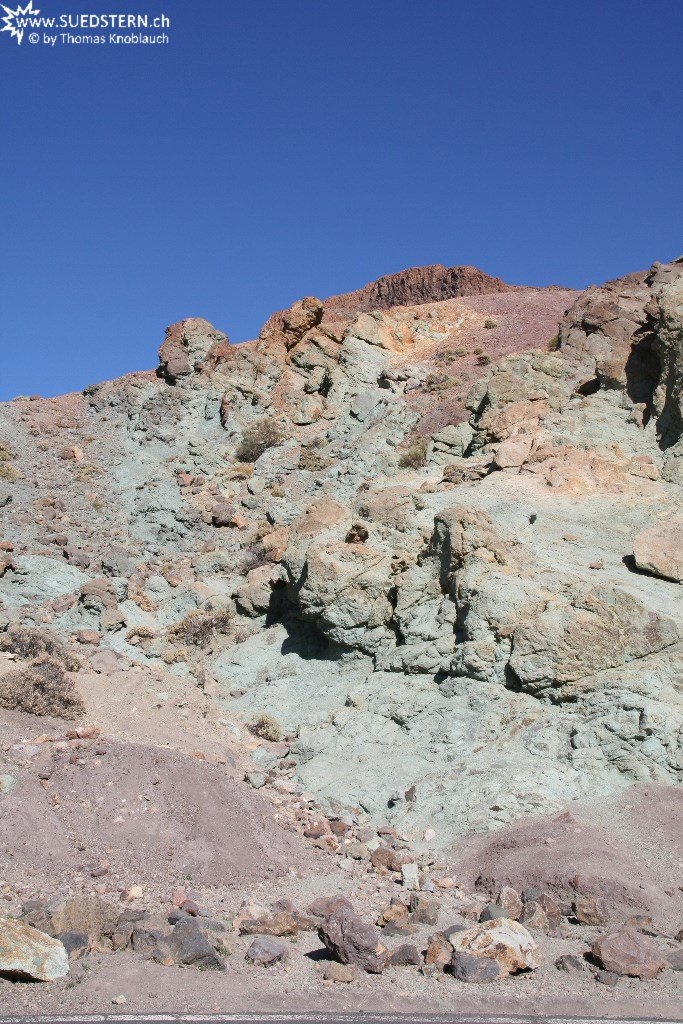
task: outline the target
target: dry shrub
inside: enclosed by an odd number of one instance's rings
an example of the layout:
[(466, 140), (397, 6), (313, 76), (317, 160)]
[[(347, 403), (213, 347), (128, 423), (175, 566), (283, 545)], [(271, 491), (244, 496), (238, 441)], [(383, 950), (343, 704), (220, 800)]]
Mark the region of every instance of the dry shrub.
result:
[(555, 352), (559, 350), (561, 346), (559, 334), (556, 334), (548, 341), (547, 346), (547, 350), (550, 352)]
[(170, 628), (167, 634), (168, 638), (172, 643), (204, 648), (208, 646), (216, 635), (227, 633), (232, 621), (232, 612), (229, 608), (211, 612), (198, 609), (190, 612), (181, 620)]
[(18, 623), (11, 623), (8, 627), (2, 641), (2, 648), (26, 660), (46, 657), (59, 663), (66, 671), (77, 671), (81, 666), (78, 657), (56, 636), (48, 630), (22, 625)]
[(11, 463), (4, 461), (0, 461), (0, 478), (11, 482), (16, 481), (20, 476), (19, 472), (14, 467)]
[(0, 680), (0, 707), (12, 710), (18, 710), (38, 716), (54, 716), (66, 719), (73, 719), (85, 713), (85, 706), (72, 681), (66, 674), (60, 661), (44, 656), (34, 660), (23, 668), (12, 670)]
[(283, 738), (283, 731), (280, 725), (274, 717), (265, 713), (258, 715), (248, 726), (249, 730), (258, 737), (272, 742), (280, 742)]
[(242, 439), (236, 450), (236, 457), (240, 462), (253, 463), (267, 450), (281, 443), (284, 438), (283, 428), (276, 420), (265, 417), (248, 426), (243, 433)]
[(94, 464), (86, 463), (82, 463), (79, 467), (75, 474), (75, 479), (81, 482), (87, 483), (103, 474), (104, 470), (100, 467)]
[(493, 329), (497, 328), (498, 324), (494, 319), (490, 318), (486, 318), (483, 325), (485, 329)]
[(422, 437), (416, 441), (400, 455), (399, 464), (400, 468), (411, 468), (416, 469), (424, 467), (426, 460), (426, 456), (428, 445), (428, 438)]
[(442, 374), (437, 374), (433, 373), (428, 375), (425, 381), (425, 387), (431, 392), (437, 392), (447, 390), (458, 385), (459, 378)]
[(332, 464), (331, 460), (319, 452), (312, 448), (302, 448), (299, 458), (299, 469), (311, 472), (322, 472)]

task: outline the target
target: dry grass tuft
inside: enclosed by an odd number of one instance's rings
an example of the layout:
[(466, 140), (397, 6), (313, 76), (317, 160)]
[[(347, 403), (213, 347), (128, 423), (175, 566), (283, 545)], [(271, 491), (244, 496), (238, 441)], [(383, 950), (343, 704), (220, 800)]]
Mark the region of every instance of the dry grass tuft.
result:
[(328, 458), (313, 448), (302, 448), (299, 458), (299, 469), (315, 473), (322, 472), (331, 466), (332, 460)]
[(208, 646), (216, 635), (227, 633), (232, 623), (233, 615), (231, 609), (222, 609), (218, 611), (210, 612), (198, 609), (190, 612), (181, 620), (168, 629), (167, 637), (171, 643), (204, 648)]
[(399, 464), (400, 468), (411, 468), (416, 469), (424, 467), (426, 460), (426, 456), (428, 445), (428, 438), (422, 436), (400, 455)]

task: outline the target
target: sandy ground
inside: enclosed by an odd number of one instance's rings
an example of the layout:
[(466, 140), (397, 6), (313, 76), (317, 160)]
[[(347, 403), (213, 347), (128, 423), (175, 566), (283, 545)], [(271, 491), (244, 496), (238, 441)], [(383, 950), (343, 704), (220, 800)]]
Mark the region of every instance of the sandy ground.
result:
[[(54, 743), (34, 742), (39, 736), (65, 734), (64, 723), (4, 712), (0, 724), (0, 762), (19, 782), (3, 799), (0, 830), (3, 846), (3, 895), (8, 912), (18, 912), (22, 900), (39, 894), (95, 892), (114, 902), (130, 884), (142, 884), (144, 895), (135, 907), (169, 911), (172, 886), (185, 885), (211, 915), (227, 923), (246, 897), (267, 904), (286, 897), (304, 911), (314, 896), (347, 894), (361, 914), (372, 920), (402, 890), (392, 876), (380, 877), (353, 861), (323, 852), (276, 822), (270, 801), (241, 783), (235, 753), (208, 729), (205, 760), (177, 747), (171, 741), (191, 750), (200, 738), (204, 698), (184, 703), (185, 717), (146, 700), (160, 680), (153, 678), (141, 685), (140, 673), (121, 673), (135, 678), (137, 714), (111, 718), (111, 731), (76, 747), (77, 764), (60, 754), (53, 760)], [(683, 974), (669, 970), (653, 982), (622, 979), (614, 990), (596, 982), (589, 971), (570, 976), (553, 966), (560, 953), (584, 951), (599, 930), (566, 925), (558, 937), (538, 936), (543, 962), (540, 970), (486, 986), (468, 986), (447, 975), (426, 978), (414, 968), (391, 968), (381, 976), (364, 975), (348, 986), (324, 982), (325, 952), (315, 932), (301, 932), (295, 940), (284, 940), (290, 952), (286, 963), (269, 968), (252, 967), (244, 958), (251, 938), (228, 932), (232, 952), (225, 973), (161, 966), (129, 952), (91, 955), (73, 962), (67, 979), (47, 985), (0, 982), (0, 1012), (17, 1014), (132, 1012), (352, 1011), (677, 1017), (683, 1004)], [(677, 947), (671, 938), (681, 913), (679, 848), (675, 841), (681, 814), (681, 795), (660, 789), (657, 802), (647, 787), (638, 787), (598, 808), (573, 807), (568, 814), (464, 841), (452, 851), (452, 871), (462, 884), (474, 884), (477, 872), (493, 886), (507, 880), (522, 887), (540, 877), (558, 880), (571, 871), (592, 874), (608, 892), (624, 899), (622, 915), (646, 908), (655, 915), (663, 954)], [(389, 949), (409, 941), (422, 950), (435, 926), (419, 926), (411, 936), (382, 936)], [(458, 898), (450, 891), (441, 892), (440, 930), (457, 920)], [(107, 863), (108, 873), (92, 879), (90, 868)], [(46, 765), (55, 765), (50, 781), (37, 778)], [(82, 690), (92, 700), (91, 687), (104, 685), (88, 678)], [(111, 689), (124, 700), (125, 682)], [(103, 702), (98, 715), (101, 721), (111, 713)], [(632, 839), (635, 817), (639, 820), (638, 841)], [(641, 827), (649, 814), (651, 829)]]

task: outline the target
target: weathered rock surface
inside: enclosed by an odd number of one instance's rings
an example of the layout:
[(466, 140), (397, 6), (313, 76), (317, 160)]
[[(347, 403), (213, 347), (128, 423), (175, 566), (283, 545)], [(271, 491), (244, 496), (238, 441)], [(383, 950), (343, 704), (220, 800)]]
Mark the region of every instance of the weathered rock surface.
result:
[(641, 569), (668, 580), (679, 583), (683, 582), (683, 517), (654, 525), (638, 534), (634, 541), (633, 552), (636, 565)]
[[(256, 342), (235, 346), (203, 319), (186, 319), (171, 326), (161, 347), (159, 374), (141, 373), (61, 398), (0, 407), (0, 443), (10, 446), (21, 477), (13, 482), (2, 537), (13, 549), (0, 581), (0, 629), (29, 626), (65, 638), (104, 678), (128, 667), (172, 674), (216, 703), (240, 736), (265, 715), (270, 735), (287, 736), (287, 756), (249, 765), (243, 774), (263, 792), (275, 783), (310, 793), (329, 812), (359, 814), (421, 835), (433, 828), (432, 847), (446, 849), (456, 835), (502, 827), (525, 815), (555, 812), (569, 800), (607, 796), (636, 783), (677, 784), (681, 777), (683, 619), (676, 526), (681, 513), (682, 261), (676, 261), (576, 295), (509, 288), (470, 269), (418, 268), (331, 303), (305, 298), (266, 324)], [(518, 325), (532, 305), (568, 310), (549, 349), (557, 318), (533, 338)], [(402, 850), (368, 850), (371, 863), (400, 871)], [(78, 670), (64, 668), (70, 686), (78, 687)], [(60, 458), (66, 448), (84, 458)]]
[(21, 921), (7, 918), (0, 918), (0, 973), (9, 976), (49, 982), (65, 976), (69, 969), (67, 951), (61, 942)]
[(356, 966), (369, 973), (381, 973), (387, 961), (386, 949), (381, 943), (377, 929), (352, 911), (342, 909), (333, 912), (325, 918), (319, 930), (319, 937), (333, 958), (341, 963)]
[(592, 955), (603, 969), (616, 974), (647, 979), (655, 977), (666, 967), (666, 962), (654, 941), (631, 927), (623, 927), (616, 931), (603, 936), (594, 941), (591, 948)]
[[(540, 966), (540, 956), (537, 945), (529, 932), (517, 922), (505, 918), (496, 920), (483, 922), (470, 929), (454, 933), (449, 938), (454, 951), (452, 965), (463, 974), (474, 973), (469, 958), (493, 960), (498, 970), (497, 976), (503, 977), (525, 970), (533, 970)], [(462, 980), (495, 980), (482, 972), (481, 976), (473, 976)]]

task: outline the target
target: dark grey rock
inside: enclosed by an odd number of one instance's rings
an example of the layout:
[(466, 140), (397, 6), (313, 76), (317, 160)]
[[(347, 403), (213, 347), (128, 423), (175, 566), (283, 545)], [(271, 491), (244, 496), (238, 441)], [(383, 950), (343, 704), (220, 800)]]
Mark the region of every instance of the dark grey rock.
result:
[(225, 961), (218, 954), (200, 927), (193, 921), (180, 921), (175, 927), (166, 944), (175, 963), (186, 966), (193, 966), (202, 969), (225, 970)]
[(370, 973), (381, 973), (386, 961), (386, 954), (380, 942), (378, 930), (371, 924), (352, 911), (343, 908), (330, 914), (323, 922), (318, 933), (321, 940), (335, 960), (342, 963), (355, 965)]
[(257, 936), (251, 944), (246, 954), (246, 959), (256, 965), (269, 966), (287, 958), (287, 949), (283, 944), (268, 936)]
[(505, 909), (499, 905), (494, 903), (489, 903), (482, 911), (479, 918), (480, 922), (496, 920), (502, 918), (506, 918), (508, 915)]
[(559, 970), (569, 973), (582, 973), (586, 968), (586, 962), (581, 958), (573, 954), (562, 954), (555, 962), (555, 967)]
[(500, 979), (500, 970), (498, 964), (493, 959), (476, 957), (460, 951), (454, 951), (451, 960), (451, 972), (456, 979), (467, 983), (489, 983)]
[(608, 987), (613, 988), (617, 985), (620, 979), (620, 975), (614, 972), (605, 970), (596, 970), (595, 975), (596, 981)]
[(70, 959), (75, 959), (83, 955), (89, 951), (90, 945), (88, 934), (86, 932), (71, 930), (57, 936), (64, 946)]
[(391, 953), (387, 962), (391, 966), (420, 966), (422, 962), (418, 949), (413, 944), (403, 944), (398, 947)]

